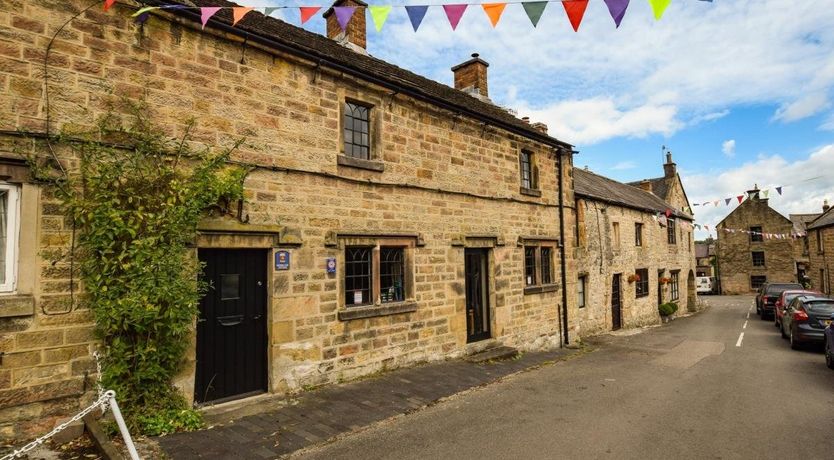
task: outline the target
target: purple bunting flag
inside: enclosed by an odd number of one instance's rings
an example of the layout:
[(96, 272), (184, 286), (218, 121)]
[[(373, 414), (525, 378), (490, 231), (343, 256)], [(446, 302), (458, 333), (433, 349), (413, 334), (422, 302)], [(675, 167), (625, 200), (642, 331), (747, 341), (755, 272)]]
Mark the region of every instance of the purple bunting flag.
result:
[(202, 28), (204, 29), (209, 19), (221, 9), (220, 7), (200, 7), (201, 12), (201, 16)]
[(468, 5), (466, 4), (452, 4), (448, 5), (443, 5), (444, 10), (446, 14), (453, 31), (455, 30), (461, 19)]
[(417, 32), (418, 28), (426, 14), (428, 7), (427, 5), (417, 5), (413, 6), (405, 6), (408, 15), (411, 23), (415, 32)]
[(729, 206), (730, 202), (731, 202), (732, 198), (726, 198), (725, 201), (725, 205)]
[(341, 6), (339, 7), (333, 7), (337, 20), (342, 30), (342, 31), (346, 31), (348, 25), (357, 7), (353, 6)]
[(782, 195), (782, 186), (778, 186), (780, 187), (776, 187), (776, 190), (779, 195)]
[(617, 28), (619, 27), (629, 5), (630, 0), (604, 0), (615, 23)]

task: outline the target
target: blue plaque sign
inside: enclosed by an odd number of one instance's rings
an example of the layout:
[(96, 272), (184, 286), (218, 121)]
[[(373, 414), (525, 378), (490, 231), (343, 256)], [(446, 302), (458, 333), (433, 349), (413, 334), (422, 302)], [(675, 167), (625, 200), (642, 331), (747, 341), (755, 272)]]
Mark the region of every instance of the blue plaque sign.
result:
[(283, 250), (275, 252), (275, 270), (290, 270), (290, 255), (289, 251)]
[(326, 267), (326, 269), (327, 273), (331, 274), (336, 272), (336, 259), (334, 258), (327, 258)]

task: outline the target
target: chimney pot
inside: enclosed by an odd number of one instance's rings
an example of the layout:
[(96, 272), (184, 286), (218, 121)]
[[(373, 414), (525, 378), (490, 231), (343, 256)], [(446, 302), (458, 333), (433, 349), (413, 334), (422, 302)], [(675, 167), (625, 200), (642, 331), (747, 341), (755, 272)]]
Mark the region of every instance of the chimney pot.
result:
[(827, 198), (826, 200), (825, 198), (824, 203), (822, 207), (823, 211), (823, 212), (827, 212), (830, 208)]
[(479, 53), (472, 53), (470, 59), (451, 68), (454, 74), (454, 85), (455, 89), (461, 90), (472, 94), (482, 99), (488, 99), (488, 78), (487, 69), (489, 65), (487, 62), (481, 59)]
[[(360, 0), (336, 0), (328, 10), (322, 15), (326, 20), (326, 30), (328, 38), (347, 45), (348, 47), (361, 52), (366, 52), (366, 21), (365, 8), (367, 8), (367, 4)], [(357, 7), (344, 32), (338, 22), (333, 7), (339, 7), (341, 6), (352, 6)]]

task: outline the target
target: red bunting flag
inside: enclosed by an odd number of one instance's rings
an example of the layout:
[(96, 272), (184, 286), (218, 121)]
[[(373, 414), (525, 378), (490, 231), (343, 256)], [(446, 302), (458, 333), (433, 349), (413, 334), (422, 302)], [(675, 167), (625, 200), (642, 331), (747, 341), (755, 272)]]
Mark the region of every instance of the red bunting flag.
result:
[(738, 199), (739, 205), (743, 200), (743, 195), (740, 195), (736, 197)]
[(105, 12), (109, 10), (116, 1), (117, 0), (105, 0), (103, 8)]
[(671, 216), (672, 213), (670, 209), (666, 209), (665, 214), (667, 218)]
[(300, 7), (299, 10), (300, 10), (301, 24), (305, 23), (321, 9), (321, 7)]
[(254, 9), (253, 7), (233, 7), (233, 26), (237, 24), (246, 14)]
[(585, 11), (589, 0), (569, 0), (562, 2), (564, 9), (575, 32), (577, 32), (584, 16)]

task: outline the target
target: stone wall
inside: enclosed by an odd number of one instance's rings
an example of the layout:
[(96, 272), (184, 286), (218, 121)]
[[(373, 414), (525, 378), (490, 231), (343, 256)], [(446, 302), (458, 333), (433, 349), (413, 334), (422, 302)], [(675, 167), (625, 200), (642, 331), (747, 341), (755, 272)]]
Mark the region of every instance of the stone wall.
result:
[[(205, 145), (227, 146), (244, 137), (246, 142), (233, 159), (255, 167), (245, 182), (249, 227), (280, 228), (278, 245), (242, 235), (206, 232), (197, 240), (199, 246), (226, 247), (263, 246), (291, 251), (291, 269), (269, 272), (269, 390), (277, 393), (350, 378), (388, 368), (467, 353), (463, 254), (466, 247), (490, 247), (490, 315), (493, 340), (525, 349), (559, 346), (560, 336), (561, 282), (550, 291), (525, 293), (522, 240), (554, 244), (559, 235), (557, 168), (552, 148), (328, 70), (211, 30), (155, 14), (140, 28), (129, 19), (129, 11), (118, 4), (107, 14), (94, 7), (67, 25), (55, 41), (48, 61), (51, 132), (86, 130), (123, 97), (147, 100), (149, 116), (173, 136), (182, 136), (190, 116), (197, 117), (196, 141)], [(0, 438), (28, 437), (52, 427), (56, 419), (79, 408), (89, 396), (96, 375), (90, 352), (94, 349), (90, 311), (70, 299), (69, 249), (73, 231), (50, 189), (24, 185), (24, 204), (28, 217), (20, 231), (38, 243), (22, 249), (20, 271), (32, 270), (31, 310), (0, 320)], [(43, 74), (44, 49), (52, 34), (82, 6), (82, 2), (0, 0), (0, 154), (11, 159), (22, 147), (45, 156), (45, 145), (17, 136), (17, 130), (43, 135), (46, 121)], [(413, 312), (342, 321), (338, 314), (345, 311), (342, 272), (345, 244), (389, 238), (410, 244)], [(341, 108), (346, 98), (372, 105), (373, 162), (354, 165), (341, 155)], [(539, 172), (539, 196), (521, 193), (518, 156), (521, 148), (531, 151)], [(188, 398), (193, 396), (195, 362), (192, 348), (177, 383)], [(59, 145), (55, 153), (71, 172), (78, 161)], [(566, 203), (573, 203), (570, 167), (563, 173)], [(576, 328), (575, 296), (569, 296), (570, 329)], [(329, 257), (337, 258), (338, 273), (329, 276), (324, 265)], [(558, 249), (553, 251), (554, 280), (560, 281)], [(575, 276), (569, 276), (566, 288), (575, 293)], [(573, 254), (568, 254), (568, 270), (574, 270)], [(566, 230), (570, 238), (572, 217), (568, 217)]]
[(809, 245), (809, 269), (807, 273), (811, 281), (811, 288), (821, 291), (830, 296), (832, 292), (831, 283), (832, 254), (834, 254), (834, 227), (825, 227), (808, 231)]
[[(751, 276), (767, 276), (767, 282), (796, 282), (794, 254), (794, 240), (763, 237), (761, 242), (754, 242), (750, 234), (738, 231), (729, 233), (723, 229), (742, 230), (750, 230), (750, 227), (761, 227), (763, 233), (788, 234), (792, 233), (793, 223), (770, 207), (767, 199), (752, 198), (743, 202), (718, 225), (716, 250), (718, 259), (718, 267), (721, 284), (722, 294), (744, 294), (752, 292)], [(754, 251), (765, 252), (765, 265), (761, 267), (754, 267), (752, 257)]]
[[(660, 317), (657, 308), (659, 303), (658, 288), (658, 277), (671, 277), (672, 271), (679, 271), (679, 299), (671, 299), (671, 287), (668, 283), (660, 287), (660, 297), (663, 302), (673, 301), (678, 303), (680, 312), (696, 309), (694, 285), (689, 286), (690, 271), (693, 277), (695, 268), (694, 247), (690, 232), (678, 227), (676, 244), (668, 244), (666, 228), (653, 218), (653, 214), (582, 198), (577, 201), (579, 220), (579, 243), (574, 252), (578, 276), (586, 276), (586, 306), (578, 310), (579, 319), (582, 337), (612, 330), (612, 278), (614, 274), (621, 274), (621, 306), (622, 327), (630, 328), (659, 323)], [(648, 269), (649, 279), (649, 291), (647, 296), (636, 297), (636, 283), (626, 281), (638, 269)], [(635, 246), (635, 223), (642, 223), (642, 246)], [(616, 241), (613, 230), (615, 222), (619, 228), (619, 246)]]

